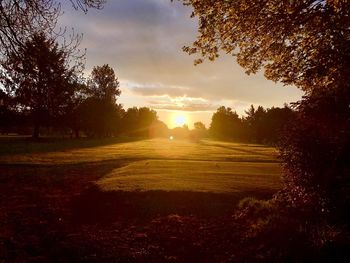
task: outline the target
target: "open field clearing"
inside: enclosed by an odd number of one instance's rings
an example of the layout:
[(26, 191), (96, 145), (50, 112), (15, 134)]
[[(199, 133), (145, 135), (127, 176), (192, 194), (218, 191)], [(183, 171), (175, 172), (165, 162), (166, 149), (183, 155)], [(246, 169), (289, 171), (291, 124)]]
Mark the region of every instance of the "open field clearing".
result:
[(101, 163), (106, 162), (119, 164), (123, 167), (115, 169), (95, 183), (105, 191), (148, 191), (153, 190), (176, 191), (193, 191), (221, 193), (234, 193), (244, 190), (254, 191), (265, 190), (277, 191), (279, 185), (280, 167), (276, 160), (276, 152), (274, 148), (257, 145), (221, 142), (205, 140), (200, 142), (192, 142), (184, 140), (153, 139), (139, 141), (115, 143), (108, 145), (96, 146), (92, 143), (90, 148), (83, 140), (83, 147), (70, 149), (57, 150), (54, 143), (50, 146), (57, 151), (35, 152), (36, 147), (28, 146), (35, 150), (30, 153), (27, 145), (22, 145), (24, 154), (12, 154), (0, 156), (1, 164), (24, 165), (45, 165), (61, 167), (65, 165), (73, 165), (91, 163)]
[(95, 162), (119, 160), (156, 159), (166, 159), (212, 161), (233, 161), (256, 162), (276, 162), (276, 152), (274, 148), (270, 147), (263, 147), (259, 145), (220, 142), (212, 141), (204, 141), (196, 143), (183, 140), (153, 139), (155, 140), (146, 140), (113, 144), (98, 146), (87, 147), (83, 139), (82, 141), (83, 147), (78, 149), (79, 145), (74, 145), (75, 149), (68, 149), (49, 151), (50, 147), (57, 149), (55, 142), (47, 145), (48, 149), (44, 152), (36, 153), (34, 147), (34, 152), (28, 152), (25, 140), (18, 148), (23, 147), (23, 153), (6, 155), (4, 154), (0, 156), (0, 163), (15, 164), (44, 164), (51, 165), (88, 163)]
[[(0, 255), (7, 262), (29, 261), (42, 262), (52, 261), (61, 262), (73, 261), (78, 262), (163, 262), (172, 257), (176, 258), (175, 262), (211, 262), (219, 260), (230, 248), (225, 245), (238, 245), (236, 241), (227, 243), (223, 246), (218, 240), (237, 239), (235, 229), (240, 227), (233, 224), (231, 217), (239, 201), (246, 197), (265, 199), (269, 198), (279, 189), (281, 169), (274, 148), (257, 145), (221, 142), (207, 140), (196, 142), (161, 139), (128, 142), (115, 140), (95, 141), (73, 141), (70, 147), (68, 139), (63, 147), (56, 146), (59, 141), (45, 141), (37, 143), (24, 140), (14, 141), (17, 149), (8, 154), (1, 150), (0, 161)], [(7, 148), (11, 145), (3, 139), (0, 144)], [(208, 255), (208, 249), (214, 249), (216, 253)]]

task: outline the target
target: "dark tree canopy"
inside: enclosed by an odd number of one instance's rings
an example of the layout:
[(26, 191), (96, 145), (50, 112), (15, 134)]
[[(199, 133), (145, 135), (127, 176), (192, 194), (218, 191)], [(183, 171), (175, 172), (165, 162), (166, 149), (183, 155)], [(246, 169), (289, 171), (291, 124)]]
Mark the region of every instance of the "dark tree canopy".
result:
[(115, 103), (116, 97), (120, 95), (121, 91), (119, 89), (119, 83), (118, 79), (115, 75), (114, 69), (107, 64), (101, 66), (97, 66), (93, 68), (91, 75), (88, 81), (88, 87), (94, 97)]
[(136, 108), (138, 107), (134, 107), (128, 109), (123, 117), (123, 119), (124, 133), (129, 136), (141, 137), (145, 137), (149, 136), (154, 124), (158, 123), (158, 117), (156, 111), (146, 107)]
[[(5, 56), (10, 52), (17, 50), (19, 46), (23, 45), (28, 38), (35, 33), (41, 32), (58, 34), (62, 34), (64, 32), (54, 32), (57, 20), (61, 13), (61, 1), (51, 0), (0, 0), (0, 55)], [(85, 12), (87, 12), (88, 8), (101, 8), (105, 0), (70, 0), (74, 8), (81, 9)]]
[(22, 110), (30, 112), (36, 128), (34, 136), (38, 137), (38, 129), (40, 125), (46, 124), (56, 118), (65, 114), (74, 92), (70, 83), (74, 77), (74, 67), (71, 69), (67, 63), (67, 55), (64, 50), (60, 49), (57, 43), (53, 40), (48, 38), (43, 34), (36, 34), (31, 38), (16, 52), (12, 52), (9, 56), (7, 63), (3, 65), (6, 73), (0, 79), (2, 83), (7, 90), (7, 93), (14, 97), (15, 101)]
[(230, 108), (222, 106), (217, 109), (217, 110), (213, 115), (210, 127), (210, 131), (211, 135), (217, 138), (224, 139), (238, 138), (239, 136), (240, 131), (241, 121), (237, 113)]
[(205, 124), (201, 122), (195, 122), (194, 125), (194, 129), (200, 131), (205, 131), (206, 129)]
[(105, 101), (95, 97), (89, 97), (82, 103), (78, 110), (78, 117), (81, 121), (81, 125), (80, 128), (84, 131), (87, 136), (98, 137), (108, 137), (116, 135), (120, 132), (121, 127), (120, 127), (122, 115), (123, 115), (124, 111), (121, 105), (114, 103)]
[(197, 141), (207, 136), (207, 130), (204, 123), (200, 122), (195, 122), (194, 124), (194, 128), (190, 133), (190, 138), (195, 141)]
[(262, 1), (240, 0), (231, 1), (213, 0), (182, 0), (184, 4), (193, 6), (193, 16), (199, 17), (199, 36), (191, 47), (183, 47), (190, 55), (195, 53), (201, 56), (195, 63), (200, 63), (205, 59), (213, 60), (219, 56), (221, 50), (236, 57), (239, 64), (246, 69), (247, 73), (254, 73), (263, 68), (268, 79), (294, 85), (308, 92), (323, 87), (332, 88), (349, 83), (350, 53), (350, 1), (346, 0), (337, 1), (333, 0), (306, 0), (294, 1), (266, 0)]
[(88, 136), (103, 137), (115, 135), (119, 133), (121, 128), (120, 125), (120, 121), (124, 113), (124, 111), (121, 105), (116, 103), (117, 101), (117, 97), (122, 93), (119, 89), (119, 83), (118, 79), (115, 75), (114, 69), (106, 64), (102, 66), (95, 66), (92, 71), (88, 79), (86, 84), (75, 84), (80, 86), (76, 106), (71, 113), (74, 118), (72, 127), (75, 131), (76, 135), (79, 135), (79, 131), (80, 129), (85, 132)]
[(243, 119), (243, 133), (245, 138), (256, 143), (265, 143), (272, 144), (276, 145), (280, 140), (281, 134), (284, 130), (286, 126), (293, 120), (295, 113), (291, 108), (286, 105), (282, 108), (276, 107), (268, 108), (264, 109), (261, 105), (256, 108), (252, 105), (245, 113), (248, 115)]

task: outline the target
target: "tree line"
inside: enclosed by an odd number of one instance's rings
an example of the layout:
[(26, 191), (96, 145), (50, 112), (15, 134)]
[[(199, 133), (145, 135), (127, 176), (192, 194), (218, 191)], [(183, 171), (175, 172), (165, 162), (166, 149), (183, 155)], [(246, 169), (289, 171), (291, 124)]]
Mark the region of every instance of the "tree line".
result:
[(256, 110), (253, 105), (246, 112), (246, 117), (240, 117), (231, 108), (221, 107), (213, 114), (209, 132), (201, 121), (194, 124), (194, 130), (190, 131), (187, 126), (174, 128), (171, 132), (166, 125), (159, 120), (155, 111), (146, 107), (124, 109), (122, 105), (117, 103), (117, 99), (120, 95), (119, 82), (113, 69), (109, 65), (95, 66), (88, 78), (82, 78), (79, 74), (79, 65), (71, 65), (68, 54), (52, 39), (43, 34), (44, 33), (35, 34), (16, 52), (11, 52), (6, 63), (2, 63), (3, 71), (0, 79), (4, 89), (0, 91), (0, 128), (2, 133), (14, 132), (25, 134), (32, 133), (33, 138), (38, 138), (40, 133), (53, 134), (64, 134), (77, 137), (83, 136), (94, 137), (107, 137), (125, 135), (132, 137), (143, 137), (168, 136), (172, 135), (177, 138), (191, 138), (196, 140), (207, 136), (227, 140), (242, 140), (260, 143), (275, 143), (278, 138), (278, 133), (282, 127), (292, 117), (293, 112), (289, 107), (265, 109), (260, 105)]
[(2, 63), (3, 68), (0, 79), (3, 88), (0, 92), (0, 125), (2, 133), (13, 132), (28, 134), (31, 130), (33, 138), (38, 138), (41, 132), (50, 133), (54, 132), (64, 134), (70, 133), (77, 137), (83, 134), (90, 137), (108, 137), (123, 134), (142, 137), (148, 135), (148, 127), (159, 123), (156, 112), (146, 107), (124, 110), (121, 104), (117, 104), (117, 98), (121, 93), (118, 80), (113, 69), (108, 65), (94, 67), (89, 77), (85, 79), (80, 76), (76, 65), (71, 66), (67, 53), (52, 39), (40, 32), (34, 36), (15, 52), (11, 52), (6, 63)]
[(229, 107), (221, 106), (213, 113), (210, 124), (208, 129), (201, 121), (194, 123), (194, 127), (191, 131), (186, 124), (181, 127), (177, 127), (171, 130), (169, 134), (173, 135), (176, 138), (187, 138), (196, 141), (205, 138), (211, 138), (219, 140), (230, 141), (256, 143), (261, 144), (278, 145), (282, 136), (288, 129), (293, 121), (296, 117), (296, 111), (290, 106), (286, 104), (282, 108), (278, 107), (265, 108), (262, 106), (255, 107), (252, 105), (245, 111), (245, 115), (239, 116), (235, 110)]
[(249, 109), (245, 111), (246, 115), (239, 117), (236, 111), (228, 107), (223, 106), (217, 109), (217, 110), (213, 115), (209, 130), (209, 134), (213, 137), (219, 139), (227, 140), (246, 141), (255, 143), (272, 144), (278, 143), (281, 133), (286, 129), (288, 124), (292, 121), (295, 116), (295, 113), (293, 109), (287, 105), (282, 108), (277, 107), (267, 108), (265, 109), (262, 105), (255, 108), (252, 104)]

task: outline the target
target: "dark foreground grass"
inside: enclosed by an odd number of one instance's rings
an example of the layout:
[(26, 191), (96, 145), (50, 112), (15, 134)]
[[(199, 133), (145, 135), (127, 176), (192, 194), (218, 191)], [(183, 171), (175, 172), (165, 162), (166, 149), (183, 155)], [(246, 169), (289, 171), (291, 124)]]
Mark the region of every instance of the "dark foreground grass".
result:
[(45, 137), (37, 139), (33, 139), (32, 137), (24, 136), (0, 136), (0, 156), (19, 154), (23, 154), (40, 153), (62, 151), (76, 149), (96, 147), (101, 146), (105, 146), (111, 144), (134, 141), (138, 139), (131, 138), (127, 137), (117, 138), (95, 138), (97, 139), (85, 138), (74, 139), (68, 138), (57, 138)]
[[(154, 140), (112, 144), (108, 144), (85, 148), (66, 148), (59, 152), (37, 150), (33, 155), (33, 163), (23, 162), (22, 155), (11, 154), (7, 161), (0, 164), (0, 262), (229, 262), (237, 251), (242, 251), (242, 227), (233, 220), (232, 215), (239, 201), (246, 196), (261, 199), (269, 199), (278, 188), (279, 182), (272, 183), (278, 171), (271, 172), (270, 176), (267, 167), (272, 166), (273, 156), (268, 157), (274, 150), (267, 148), (234, 144), (221, 144), (217, 148), (208, 141), (206, 146), (185, 142), (181, 142), (171, 145), (161, 140)], [(222, 178), (223, 186), (214, 184), (216, 191), (203, 191), (202, 187), (196, 188), (196, 182), (205, 181), (210, 185)], [(167, 181), (186, 181), (186, 173), (191, 174), (187, 179), (192, 188), (186, 190), (166, 184)], [(241, 186), (230, 192), (226, 186), (232, 168), (232, 182), (236, 181)], [(260, 174), (268, 183), (263, 186), (256, 182)], [(229, 165), (227, 159), (240, 160), (235, 168), (234, 163)], [(113, 180), (113, 187), (106, 187), (107, 180)], [(205, 159), (216, 161), (205, 166)], [(140, 161), (146, 171), (143, 178)], [(244, 157), (248, 161), (245, 166), (241, 162)], [(162, 179), (161, 183), (155, 183), (157, 177)], [(258, 163), (262, 155), (260, 173)], [(200, 168), (206, 176), (200, 177)], [(77, 156), (85, 162), (75, 161)], [(62, 156), (66, 156), (65, 162), (61, 161)], [(148, 184), (147, 177), (152, 177)], [(175, 176), (178, 167), (179, 175)], [(237, 177), (242, 168), (242, 173)]]

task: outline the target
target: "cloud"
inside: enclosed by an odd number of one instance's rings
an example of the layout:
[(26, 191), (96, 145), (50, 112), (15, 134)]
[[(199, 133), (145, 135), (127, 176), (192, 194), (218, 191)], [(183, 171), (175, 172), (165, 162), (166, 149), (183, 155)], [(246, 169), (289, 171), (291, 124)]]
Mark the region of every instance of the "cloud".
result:
[(164, 86), (164, 85), (160, 83), (142, 84), (137, 83), (127, 82), (126, 87), (136, 94), (144, 96), (155, 96), (168, 95), (173, 97), (176, 96), (184, 96), (191, 92), (191, 90), (189, 87), (173, 86)]
[[(193, 58), (184, 53), (181, 48), (192, 43), (197, 34), (197, 19), (190, 19), (191, 8), (185, 7), (177, 1), (171, 2), (167, 0), (112, 0), (107, 2), (104, 10), (90, 10), (87, 15), (67, 7), (60, 23), (62, 25), (75, 26), (76, 31), (84, 33), (84, 38), (81, 47), (87, 49), (87, 71), (91, 70), (93, 66), (107, 63), (115, 69), (117, 75), (121, 81), (122, 90), (121, 101), (125, 104), (139, 106), (153, 106), (158, 108), (191, 110), (196, 111), (213, 109), (220, 105), (242, 108), (241, 105), (259, 104), (267, 107), (280, 106), (285, 102), (295, 101), (301, 98), (302, 93), (294, 87), (284, 87), (280, 84), (276, 84), (265, 79), (262, 73), (251, 76), (245, 75), (244, 71), (235, 61), (233, 57), (225, 55), (213, 63), (207, 62), (198, 66), (193, 66)], [(195, 100), (199, 98), (205, 101)]]
[(196, 98), (184, 96), (180, 97), (172, 97), (168, 95), (165, 95), (161, 96), (151, 96), (149, 101), (148, 102), (151, 107), (155, 109), (159, 109), (189, 111), (212, 111), (219, 107), (217, 106), (219, 105), (215, 105), (207, 100), (206, 100), (202, 98)]

